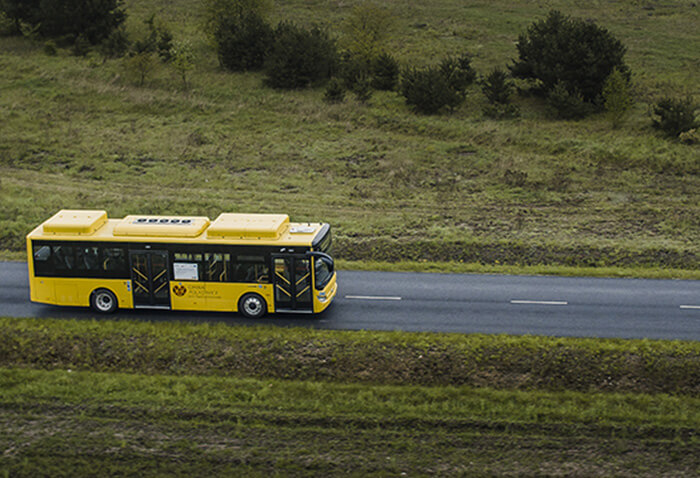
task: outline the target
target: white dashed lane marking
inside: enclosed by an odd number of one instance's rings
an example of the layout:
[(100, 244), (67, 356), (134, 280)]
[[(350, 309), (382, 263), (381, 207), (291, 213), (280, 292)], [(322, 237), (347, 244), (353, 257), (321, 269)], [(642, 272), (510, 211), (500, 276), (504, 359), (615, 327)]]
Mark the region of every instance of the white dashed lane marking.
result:
[(539, 305), (568, 305), (568, 301), (549, 301), (529, 300), (511, 300), (510, 303), (513, 304), (518, 304)]
[(367, 300), (387, 300), (398, 301), (402, 299), (401, 297), (395, 296), (362, 296), (349, 295), (345, 296), (346, 299)]

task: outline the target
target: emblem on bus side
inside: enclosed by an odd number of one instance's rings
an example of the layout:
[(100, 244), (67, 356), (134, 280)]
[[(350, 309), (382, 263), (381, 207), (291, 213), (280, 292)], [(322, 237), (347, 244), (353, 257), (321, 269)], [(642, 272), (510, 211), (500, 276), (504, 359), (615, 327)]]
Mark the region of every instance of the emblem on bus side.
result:
[(173, 293), (177, 296), (182, 297), (180, 296), (184, 296), (187, 291), (186, 287), (185, 287), (181, 285), (174, 285), (173, 288)]

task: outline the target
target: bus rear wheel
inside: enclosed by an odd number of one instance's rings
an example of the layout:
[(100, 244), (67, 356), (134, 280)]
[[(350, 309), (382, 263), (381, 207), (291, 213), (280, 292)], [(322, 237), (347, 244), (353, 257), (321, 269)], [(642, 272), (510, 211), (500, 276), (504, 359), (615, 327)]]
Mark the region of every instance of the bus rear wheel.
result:
[(90, 303), (91, 307), (94, 311), (105, 314), (112, 313), (117, 309), (117, 299), (114, 293), (106, 289), (97, 289), (91, 294)]
[(238, 309), (241, 314), (248, 318), (256, 319), (265, 315), (267, 309), (265, 300), (259, 295), (254, 293), (248, 293), (241, 297)]

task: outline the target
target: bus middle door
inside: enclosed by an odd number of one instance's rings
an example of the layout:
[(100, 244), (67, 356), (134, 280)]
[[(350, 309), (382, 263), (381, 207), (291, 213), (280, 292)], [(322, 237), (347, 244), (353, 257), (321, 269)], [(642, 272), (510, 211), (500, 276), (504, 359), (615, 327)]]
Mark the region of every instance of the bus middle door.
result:
[(168, 253), (165, 251), (130, 251), (130, 256), (131, 274), (134, 308), (144, 307), (149, 308), (170, 308), (169, 278), (168, 269)]
[(311, 262), (309, 257), (301, 254), (281, 254), (279, 255), (272, 255), (274, 284), (275, 308), (276, 312), (313, 312)]

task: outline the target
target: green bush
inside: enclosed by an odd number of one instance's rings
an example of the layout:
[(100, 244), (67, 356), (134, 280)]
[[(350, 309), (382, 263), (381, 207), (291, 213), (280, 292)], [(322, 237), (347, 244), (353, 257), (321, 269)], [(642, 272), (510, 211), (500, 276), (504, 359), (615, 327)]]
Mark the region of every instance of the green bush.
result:
[(324, 97), (324, 101), (331, 103), (339, 103), (344, 101), (345, 95), (345, 89), (342, 81), (337, 78), (332, 78), (328, 83), (325, 90)]
[(629, 110), (633, 104), (633, 101), (629, 79), (616, 68), (615, 68), (605, 82), (602, 94), (603, 105), (611, 122), (613, 128), (618, 128), (622, 123)]
[(154, 14), (144, 21), (148, 28), (148, 32), (147, 36), (133, 43), (133, 49), (136, 54), (149, 53), (156, 53), (161, 60), (166, 62), (171, 60), (171, 50), (173, 46), (173, 37), (168, 28), (156, 21), (155, 14)]
[(257, 12), (251, 12), (240, 16), (223, 18), (218, 25), (215, 34), (216, 49), (220, 64), (227, 69), (235, 71), (261, 70), (266, 58), (272, 47), (274, 40), (274, 30)]
[(44, 53), (50, 56), (53, 56), (57, 55), (57, 46), (54, 40), (47, 40), (44, 44)]
[(72, 50), (73, 55), (78, 56), (86, 56), (90, 51), (91, 46), (89, 41), (84, 35), (80, 35), (75, 39)]
[(108, 58), (119, 58), (124, 56), (129, 50), (131, 43), (124, 29), (122, 28), (118, 28), (111, 32), (109, 36), (99, 45), (99, 50), (101, 54)]
[(307, 87), (323, 83), (331, 77), (337, 67), (338, 61), (338, 55), (336, 45), (327, 32), (316, 26), (308, 30), (289, 22), (281, 22), (275, 30), (273, 46), (265, 62), (264, 67), (266, 76), (265, 83), (271, 87), (290, 89)]
[(679, 99), (667, 97), (662, 99), (656, 103), (653, 109), (652, 123), (654, 127), (673, 137), (677, 137), (682, 133), (689, 131), (698, 127), (700, 123), (697, 119), (696, 112), (698, 109), (698, 104), (694, 102), (693, 98), (689, 96), (684, 99)]
[(398, 63), (393, 56), (387, 53), (382, 53), (371, 62), (371, 67), (372, 87), (378, 90), (384, 90), (389, 91), (394, 90), (397, 86), (400, 72)]
[(343, 82), (345, 89), (352, 90), (358, 82), (370, 76), (370, 65), (366, 62), (345, 51), (340, 54), (337, 70), (338, 70), (338, 76)]
[(495, 68), (481, 83), (481, 88), (488, 101), (493, 105), (498, 104), (508, 104), (513, 90), (513, 86), (512, 82), (508, 77), (507, 72), (499, 68)]
[(405, 97), (407, 105), (417, 112), (424, 114), (435, 114), (447, 108), (451, 110), (460, 105), (465, 97), (454, 89), (440, 68), (429, 67), (424, 69), (409, 68), (403, 72), (400, 86), (401, 94)]
[(98, 44), (123, 24), (126, 18), (122, 0), (3, 0), (0, 4), (7, 17), (18, 25), (24, 23), (37, 26), (38, 32), (42, 36), (50, 38), (67, 38), (73, 43), (80, 35), (91, 44)]
[(476, 80), (476, 72), (471, 65), (471, 56), (467, 54), (457, 57), (449, 57), (443, 60), (439, 66), (439, 70), (446, 79), (451, 89), (461, 94), (465, 93), (467, 88)]
[(601, 94), (605, 81), (616, 67), (624, 76), (629, 77), (629, 70), (624, 61), (626, 47), (607, 30), (590, 21), (572, 18), (557, 11), (551, 11), (546, 19), (533, 23), (526, 32), (520, 35), (517, 44), (519, 59), (510, 67), (513, 77), (538, 80), (545, 94), (551, 91), (561, 82), (569, 92), (578, 91), (585, 102), (594, 102)]
[(590, 106), (584, 102), (583, 96), (577, 91), (570, 92), (564, 83), (560, 82), (551, 90), (547, 99), (547, 104), (552, 115), (559, 119), (579, 119), (585, 117), (590, 111)]

